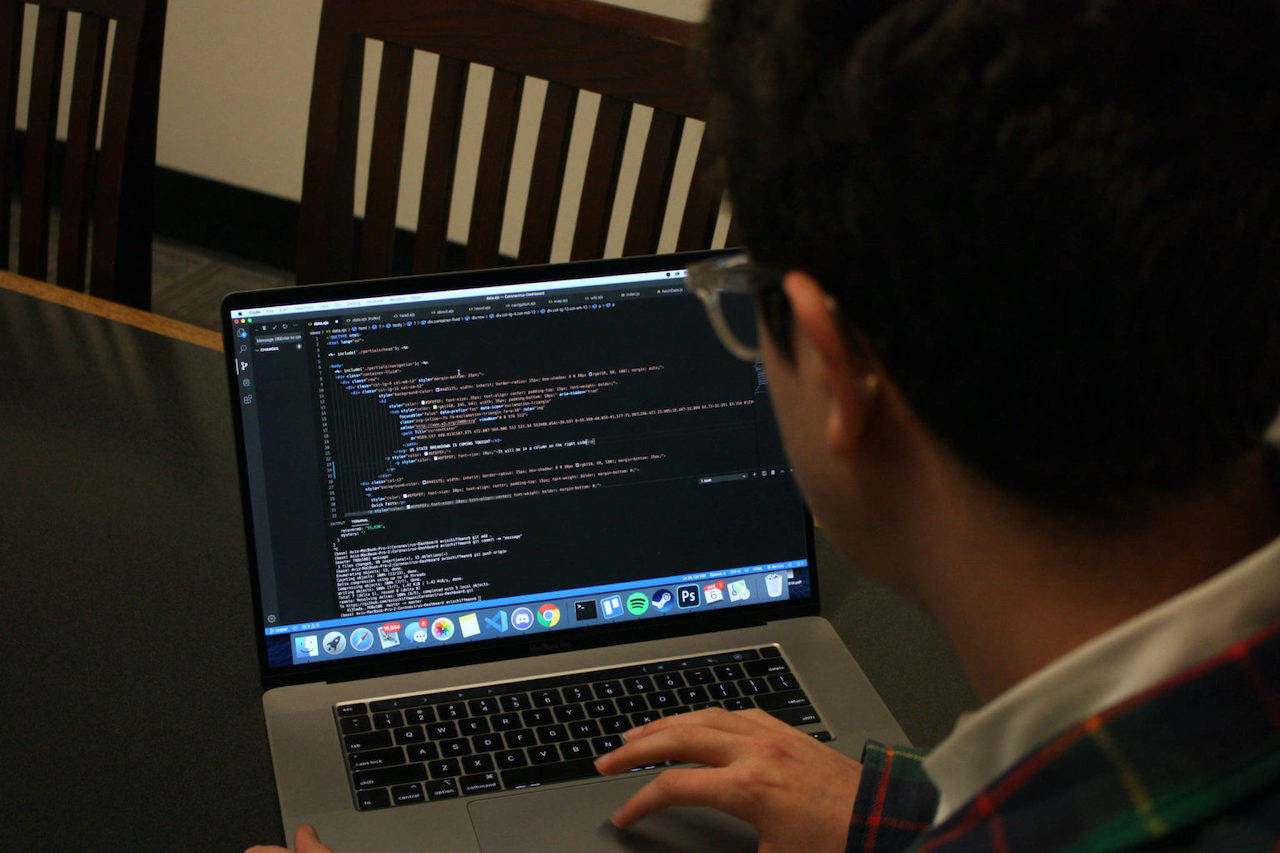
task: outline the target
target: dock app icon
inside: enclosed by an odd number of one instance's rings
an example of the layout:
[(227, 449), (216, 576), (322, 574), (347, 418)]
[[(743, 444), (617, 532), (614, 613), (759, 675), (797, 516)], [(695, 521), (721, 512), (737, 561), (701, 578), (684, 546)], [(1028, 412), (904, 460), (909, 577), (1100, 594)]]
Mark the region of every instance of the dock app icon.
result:
[(493, 614), (484, 618), (485, 624), (499, 633), (504, 633), (508, 628), (508, 618), (505, 610), (500, 610)]
[(677, 600), (679, 608), (691, 608), (696, 607), (700, 604), (700, 599), (697, 586), (695, 585), (677, 587)]
[(601, 612), (605, 618), (613, 618), (619, 615), (622, 609), (622, 603), (620, 595), (613, 595), (600, 600), (600, 607)]

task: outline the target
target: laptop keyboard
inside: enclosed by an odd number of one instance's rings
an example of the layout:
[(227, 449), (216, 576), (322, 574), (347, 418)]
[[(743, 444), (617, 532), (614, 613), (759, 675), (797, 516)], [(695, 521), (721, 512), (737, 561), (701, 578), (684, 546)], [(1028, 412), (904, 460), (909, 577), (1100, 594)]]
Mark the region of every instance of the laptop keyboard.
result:
[[(777, 646), (768, 646), (455, 690), (339, 704), (333, 709), (358, 810), (369, 810), (516, 789), (596, 776), (593, 759), (622, 745), (621, 733), (662, 717), (712, 707), (739, 710), (759, 708), (794, 726), (822, 723)], [(811, 733), (820, 740), (832, 739), (824, 729)]]

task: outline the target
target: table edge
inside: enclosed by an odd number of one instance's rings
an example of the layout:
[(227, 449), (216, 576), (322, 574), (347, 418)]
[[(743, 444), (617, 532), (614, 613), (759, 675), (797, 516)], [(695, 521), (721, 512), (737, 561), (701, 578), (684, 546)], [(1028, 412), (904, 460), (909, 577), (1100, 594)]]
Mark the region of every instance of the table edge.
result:
[(0, 287), (46, 301), (51, 302), (205, 348), (221, 352), (223, 348), (221, 334), (212, 330), (107, 300), (60, 286), (29, 278), (7, 271), (0, 271)]

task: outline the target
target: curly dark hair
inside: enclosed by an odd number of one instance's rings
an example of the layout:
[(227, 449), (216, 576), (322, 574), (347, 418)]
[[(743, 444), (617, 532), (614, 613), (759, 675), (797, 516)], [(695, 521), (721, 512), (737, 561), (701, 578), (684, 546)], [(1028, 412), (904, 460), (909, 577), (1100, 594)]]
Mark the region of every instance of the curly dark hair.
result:
[(720, 147), (739, 232), (758, 261), (809, 271), (830, 292), (930, 430), (970, 466), (996, 485), (1047, 508), (1085, 518), (1114, 519), (1159, 494), (1203, 484), (1258, 446), (1280, 406), (1280, 30), (1274, 3), (1246, 0), (1225, 4), (1182, 0), (713, 0), (705, 32), (706, 65), (713, 92), (710, 131)]

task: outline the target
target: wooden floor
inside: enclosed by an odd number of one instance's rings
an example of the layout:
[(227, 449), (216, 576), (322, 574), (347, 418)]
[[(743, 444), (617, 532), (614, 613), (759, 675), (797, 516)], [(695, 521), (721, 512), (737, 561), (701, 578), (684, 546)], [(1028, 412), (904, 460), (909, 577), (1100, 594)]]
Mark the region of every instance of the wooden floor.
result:
[(153, 311), (158, 314), (212, 329), (219, 329), (218, 307), (222, 298), (231, 292), (289, 285), (294, 281), (293, 272), (263, 266), (194, 247), (157, 239), (153, 251)]
[[(294, 280), (292, 271), (273, 268), (156, 237), (153, 246), (153, 313), (214, 330), (220, 330), (218, 312), (221, 299), (229, 293), (241, 290), (261, 289), (292, 284)], [(56, 281), (56, 267), (58, 223), (56, 210), (51, 223), (50, 269), (44, 281)], [(16, 269), (18, 227), (11, 228), (10, 269)], [(11, 221), (15, 223), (20, 219), (15, 201)]]

